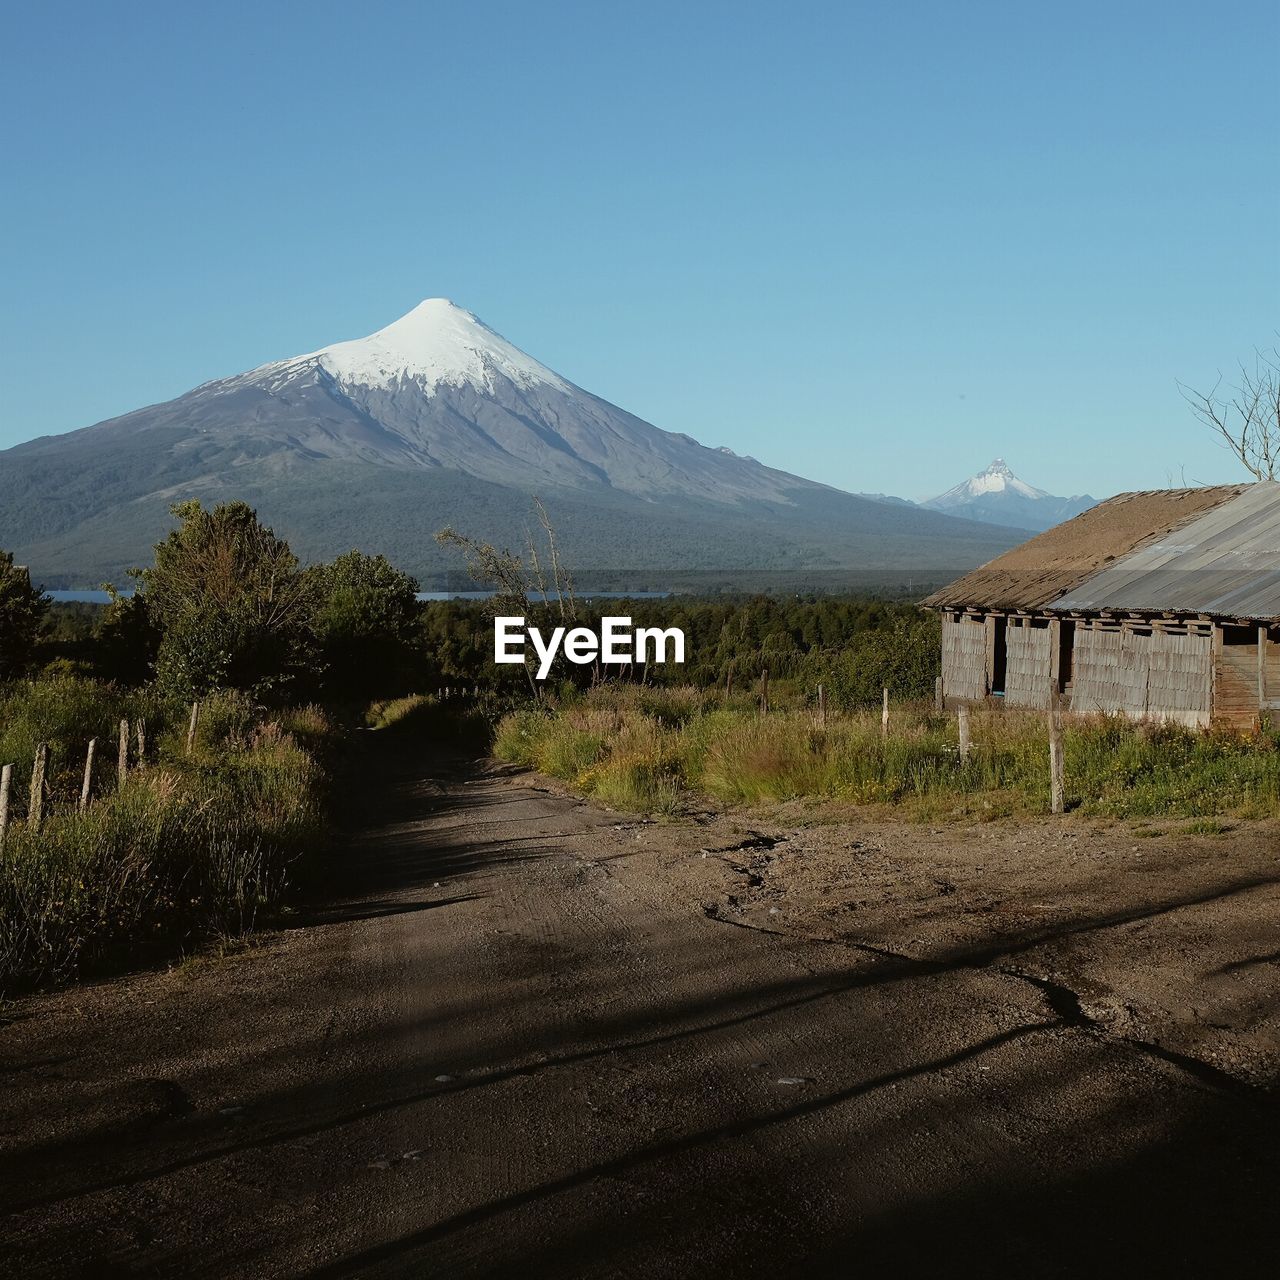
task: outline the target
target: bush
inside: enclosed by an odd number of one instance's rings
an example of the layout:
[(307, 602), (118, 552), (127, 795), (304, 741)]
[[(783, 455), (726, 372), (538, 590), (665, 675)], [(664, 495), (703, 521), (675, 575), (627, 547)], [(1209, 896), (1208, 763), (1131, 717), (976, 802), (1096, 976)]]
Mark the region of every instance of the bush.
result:
[[(202, 704), (202, 731), (196, 751), (185, 753), (186, 710), (87, 681), (57, 680), (0, 691), (0, 763), (33, 750), (39, 740), (54, 744), (54, 762), (66, 754), (72, 765), (51, 775), (53, 797), (44, 825), (37, 833), (18, 820), (11, 826), (0, 863), (0, 990), (7, 992), (184, 949), (216, 935), (240, 936), (273, 916), (283, 904), (290, 867), (322, 844), (326, 774), (314, 751), (332, 738), (332, 729), (317, 708), (302, 709), (280, 720), (264, 719), (243, 695), (215, 695)], [(112, 767), (114, 736), (106, 733), (120, 716), (148, 710), (153, 758), (118, 788)], [(113, 745), (103, 760), (102, 793), (84, 814), (77, 811), (83, 738), (97, 734)], [(302, 744), (290, 724), (311, 739), (312, 750)], [(11, 805), (16, 820), (25, 806)]]

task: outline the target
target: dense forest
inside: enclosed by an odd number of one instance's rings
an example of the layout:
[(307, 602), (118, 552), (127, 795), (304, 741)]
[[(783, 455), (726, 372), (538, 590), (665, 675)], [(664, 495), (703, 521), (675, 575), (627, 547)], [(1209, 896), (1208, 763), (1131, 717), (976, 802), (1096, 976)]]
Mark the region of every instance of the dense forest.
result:
[(834, 704), (852, 707), (876, 703), (884, 686), (900, 697), (929, 696), (937, 670), (937, 622), (909, 602), (850, 595), (683, 594), (627, 599), (575, 595), (567, 569), (549, 583), (532, 545), (521, 556), (457, 539), (478, 583), (494, 593), (489, 599), (418, 600), (418, 582), (380, 556), (351, 551), (326, 564), (303, 567), (289, 547), (242, 502), (206, 510), (194, 501), (174, 509), (181, 524), (155, 550), (154, 564), (135, 573), (133, 593), (116, 593), (110, 604), (51, 603), (8, 558), (0, 562), (0, 678), (39, 673), (81, 675), (129, 687), (154, 685), (168, 695), (193, 698), (216, 689), (237, 689), (270, 706), (308, 701), (347, 702), (451, 688), (483, 689), (517, 695), (536, 692), (524, 669), (493, 662), (493, 616), (514, 610), (542, 627), (566, 624), (597, 629), (602, 615), (629, 615), (637, 626), (680, 627), (687, 637), (685, 664), (641, 667), (577, 667), (561, 659), (544, 687), (589, 686), (608, 680), (650, 684), (745, 685), (762, 677), (812, 688), (823, 682)]

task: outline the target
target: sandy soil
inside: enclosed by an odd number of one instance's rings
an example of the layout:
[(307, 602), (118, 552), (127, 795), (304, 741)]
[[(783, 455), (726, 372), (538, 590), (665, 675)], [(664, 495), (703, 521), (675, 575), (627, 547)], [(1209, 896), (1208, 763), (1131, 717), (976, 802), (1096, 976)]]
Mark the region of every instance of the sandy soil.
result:
[(800, 1276), (892, 1275), (1271, 1274), (1280, 1137), (1274, 1088), (1280, 1068), (1280, 855), (1275, 827), (1240, 825), (1218, 836), (1066, 820), (929, 827), (788, 809), (651, 824), (591, 807), (525, 774), (408, 752), (373, 797), (376, 815), (346, 856), (350, 887), (290, 930), (243, 954), (18, 1002), (0, 1026), (0, 1250), (13, 1275)]

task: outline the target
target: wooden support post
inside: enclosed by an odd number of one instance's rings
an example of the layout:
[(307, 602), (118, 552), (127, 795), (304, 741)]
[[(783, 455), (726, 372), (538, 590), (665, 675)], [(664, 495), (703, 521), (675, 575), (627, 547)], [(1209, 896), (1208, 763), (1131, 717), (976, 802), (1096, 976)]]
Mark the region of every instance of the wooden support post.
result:
[(884, 686), (883, 690), (882, 709), (881, 732), (882, 740), (887, 739), (889, 730), (890, 716), (890, 697), (888, 688)]
[(827, 722), (827, 713), (826, 694), (824, 685), (820, 684), (817, 687), (817, 698), (818, 720), (820, 727), (825, 729)]
[(128, 753), (130, 726), (127, 718), (122, 718), (119, 727), (118, 754), (117, 766), (118, 776), (118, 785), (122, 787), (126, 782), (128, 770)]
[(725, 694), (726, 700), (732, 695), (733, 675), (733, 669), (731, 664), (727, 669), (726, 678)]
[(934, 697), (934, 709), (936, 714), (940, 716), (944, 714), (945, 708), (943, 677), (939, 676), (935, 678)]
[(958, 727), (959, 755), (962, 763), (968, 761), (971, 749), (970, 710), (968, 704), (961, 704), (958, 709)]
[(769, 672), (767, 668), (762, 671), (760, 702), (761, 714), (767, 715), (769, 711)]
[(199, 702), (195, 700), (192, 704), (187, 737), (186, 742), (186, 749), (187, 755), (191, 753), (195, 745), (199, 716)]
[(9, 819), (10, 791), (11, 792), (13, 768), (12, 764), (5, 764), (0, 770), (0, 847), (3, 847), (7, 831)]
[(38, 832), (42, 824), (44, 812), (45, 784), (49, 749), (47, 743), (40, 743), (37, 747), (34, 761), (29, 801), (28, 824), (32, 831)]
[(96, 750), (97, 738), (91, 738), (88, 744), (81, 792), (79, 802), (79, 810), (83, 812), (88, 806), (91, 792), (94, 761)]
[(1048, 719), (1051, 799), (1051, 813), (1060, 814), (1064, 812), (1064, 765), (1063, 734), (1060, 697), (1055, 689), (1051, 695)]
[(144, 766), (146, 746), (146, 732), (145, 719), (139, 718), (136, 727), (137, 761), (137, 765), (140, 770)]

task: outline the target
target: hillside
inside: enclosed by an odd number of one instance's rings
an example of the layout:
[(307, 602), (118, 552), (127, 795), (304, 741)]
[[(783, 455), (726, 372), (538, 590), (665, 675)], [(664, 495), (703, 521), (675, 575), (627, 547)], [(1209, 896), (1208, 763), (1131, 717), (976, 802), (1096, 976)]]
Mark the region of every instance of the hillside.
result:
[(183, 396), (66, 435), (40, 438), (0, 453), (0, 540), (49, 585), (85, 585), (118, 575), (143, 559), (169, 526), (168, 506), (184, 498), (246, 498), (308, 559), (328, 557), (354, 545), (381, 552), (427, 579), (457, 564), (435, 546), (432, 534), (445, 525), (497, 542), (519, 543), (528, 522), (531, 493), (542, 497), (558, 526), (566, 553), (583, 569), (707, 570), (902, 568), (939, 577), (989, 558), (1018, 540), (1018, 535), (947, 515), (844, 493), (658, 428), (575, 386), (523, 353), (469, 313), (443, 300), (429, 300), (378, 333), (202, 385)]

